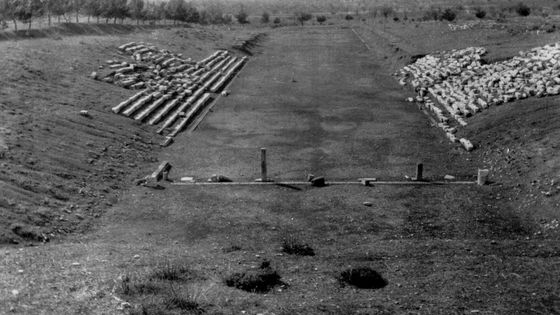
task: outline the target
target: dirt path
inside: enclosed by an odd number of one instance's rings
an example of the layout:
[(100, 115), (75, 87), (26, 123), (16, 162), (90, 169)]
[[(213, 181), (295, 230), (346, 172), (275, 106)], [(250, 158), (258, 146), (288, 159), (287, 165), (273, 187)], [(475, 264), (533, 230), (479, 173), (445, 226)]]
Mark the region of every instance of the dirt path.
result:
[[(334, 28), (296, 28), (272, 33), (264, 45), (263, 53), (252, 58), (231, 87), (233, 94), (219, 100), (211, 113), (192, 135), (177, 138), (177, 143), (163, 155), (176, 167), (177, 176), (192, 175), (205, 179), (215, 173), (238, 179), (250, 180), (258, 177), (258, 147), (268, 147), (271, 174), (274, 178), (289, 179), (303, 179), (307, 173), (321, 174), (334, 179), (352, 179), (366, 176), (388, 178), (401, 178), (412, 171), (416, 162), (423, 160), (427, 165), (428, 173), (443, 176), (446, 170), (462, 169), (465, 165), (453, 156), (442, 155), (454, 147), (445, 142), (437, 131), (427, 125), (427, 121), (417, 109), (404, 101), (404, 93), (385, 72), (351, 30)], [(475, 170), (466, 168), (465, 172), (474, 174)]]

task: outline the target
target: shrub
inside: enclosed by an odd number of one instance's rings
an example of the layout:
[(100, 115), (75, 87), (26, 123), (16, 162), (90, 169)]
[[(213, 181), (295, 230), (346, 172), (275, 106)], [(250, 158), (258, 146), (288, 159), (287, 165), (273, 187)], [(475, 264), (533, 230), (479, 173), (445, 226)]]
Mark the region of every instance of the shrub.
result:
[(150, 280), (142, 282), (133, 281), (130, 276), (126, 275), (122, 277), (120, 284), (120, 293), (124, 295), (131, 296), (139, 294), (140, 295), (156, 294), (161, 292), (163, 290), (160, 285)]
[(398, 22), (400, 20), (399, 17), (395, 16), (394, 18), (393, 16), (393, 21)]
[(13, 233), (26, 240), (32, 241), (47, 242), (49, 241), (48, 237), (42, 232), (40, 228), (25, 224), (21, 223), (13, 223), (10, 227), (10, 229)]
[(256, 270), (250, 270), (243, 272), (232, 274), (225, 279), (226, 286), (232, 287), (249, 292), (258, 293), (266, 293), (276, 286), (282, 284), (281, 277), (277, 272), (270, 267), (270, 262), (266, 261)]
[(263, 12), (262, 16), (261, 17), (261, 23), (265, 24), (269, 23), (270, 19), (270, 14), (267, 12)]
[(273, 23), (277, 25), (281, 23), (281, 19), (278, 17), (276, 17), (273, 21)]
[(240, 10), (235, 16), (235, 17), (240, 24), (247, 24), (249, 23), (248, 19), (248, 15), (244, 10)]
[(378, 272), (368, 267), (360, 267), (358, 268), (353, 268), (347, 269), (341, 272), (338, 279), (341, 284), (349, 284), (355, 286), (359, 288), (370, 289), (377, 289), (385, 287), (388, 283)]
[(306, 243), (304, 243), (293, 237), (289, 237), (283, 240), (282, 248), (282, 251), (288, 254), (294, 255), (307, 256), (313, 256), (315, 255), (314, 251), (312, 247)]
[(177, 296), (178, 295), (174, 295), (170, 297), (169, 297), (165, 300), (165, 304), (168, 309), (174, 309), (174, 308), (182, 310), (189, 311), (192, 313), (202, 313), (203, 311), (197, 302), (189, 298), (185, 298)]
[(185, 266), (180, 266), (169, 264), (167, 264), (152, 272), (149, 278), (151, 280), (157, 279), (158, 280), (170, 280), (168, 281), (184, 280), (192, 278), (192, 271)]
[(455, 20), (456, 16), (456, 12), (452, 9), (450, 8), (448, 8), (444, 10), (441, 16), (441, 20), (442, 19), (452, 22), (451, 21)]
[(500, 23), (502, 23), (506, 22), (506, 14), (503, 12), (497, 12), (496, 15), (496, 21)]
[(427, 20), (432, 20), (436, 21), (441, 19), (441, 9), (432, 7), (431, 8), (427, 10), (424, 14), (422, 18), (422, 20), (429, 21)]
[(479, 7), (478, 7), (474, 9), (475, 15), (477, 18), (481, 19), (485, 17), (486, 15), (486, 11), (483, 9)]
[(323, 24), (326, 20), (327, 19), (326, 16), (322, 15), (320, 15), (316, 17), (317, 22), (321, 24)]
[(301, 24), (303, 26), (305, 22), (311, 20), (313, 16), (309, 13), (305, 12), (299, 12), (296, 14), (296, 18)]
[(531, 8), (524, 4), (525, 3), (520, 2), (515, 6), (515, 10), (519, 16), (524, 16), (522, 17), (529, 16), (531, 12)]
[(347, 20), (353, 20), (354, 18), (352, 15), (348, 14), (345, 16), (346, 21)]
[(383, 6), (381, 9), (381, 13), (384, 17), (386, 19), (391, 15), (394, 13), (394, 9), (392, 7), (388, 6)]
[(165, 306), (159, 304), (153, 303), (145, 303), (147, 304), (142, 303), (139, 307), (136, 307), (130, 310), (129, 315), (168, 315), (171, 313), (170, 312), (166, 310)]

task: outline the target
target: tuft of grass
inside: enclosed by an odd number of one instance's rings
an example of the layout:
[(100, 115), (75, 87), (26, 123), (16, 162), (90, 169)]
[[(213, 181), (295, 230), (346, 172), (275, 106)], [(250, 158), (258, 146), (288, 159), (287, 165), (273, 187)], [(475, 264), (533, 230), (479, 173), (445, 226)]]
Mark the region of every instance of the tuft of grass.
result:
[(124, 295), (130, 296), (137, 295), (151, 295), (149, 294), (155, 295), (160, 293), (164, 290), (160, 285), (150, 280), (142, 282), (133, 281), (130, 276), (126, 275), (121, 279), (120, 288), (120, 293)]
[(48, 242), (49, 240), (47, 236), (40, 230), (40, 228), (21, 223), (14, 223), (10, 226), (10, 230), (17, 235), (23, 239), (31, 241)]
[(282, 245), (282, 251), (286, 253), (291, 255), (308, 256), (314, 256), (315, 254), (314, 249), (308, 244), (301, 241), (294, 237), (289, 237), (284, 239)]
[(248, 270), (244, 272), (233, 273), (224, 280), (227, 286), (254, 293), (266, 293), (276, 286), (283, 284), (281, 277), (278, 273), (270, 267), (270, 262), (266, 261), (261, 264), (260, 269), (254, 270)]
[(378, 272), (369, 267), (359, 267), (357, 268), (350, 268), (343, 271), (339, 274), (338, 279), (341, 284), (348, 284), (364, 289), (379, 289), (384, 287), (388, 284), (387, 280), (382, 277)]
[(191, 279), (193, 275), (191, 270), (187, 267), (183, 265), (166, 264), (153, 271), (149, 278), (151, 280), (158, 279), (156, 280), (161, 280), (174, 281)]
[(178, 309), (191, 312), (192, 313), (203, 313), (203, 309), (200, 306), (195, 300), (188, 298), (182, 297), (175, 295), (170, 297), (169, 297), (165, 300), (164, 305), (169, 309)]
[(138, 308), (131, 309), (129, 314), (132, 315), (169, 315), (173, 314), (172, 312), (168, 311), (165, 307), (165, 305), (154, 303), (150, 303), (146, 304), (142, 303)]
[(237, 251), (242, 250), (242, 247), (237, 245), (233, 245), (228, 247), (222, 249), (222, 250), (224, 253), (228, 253)]

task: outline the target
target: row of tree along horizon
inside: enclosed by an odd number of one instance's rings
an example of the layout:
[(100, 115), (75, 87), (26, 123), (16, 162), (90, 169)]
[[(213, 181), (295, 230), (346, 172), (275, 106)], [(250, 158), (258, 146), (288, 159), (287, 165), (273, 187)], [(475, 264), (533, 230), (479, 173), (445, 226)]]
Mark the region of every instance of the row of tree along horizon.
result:
[[(17, 32), (19, 22), (27, 24), (30, 30), (33, 20), (45, 19), (50, 27), (54, 18), (59, 22), (73, 22), (80, 23), (80, 16), (87, 16), (87, 22), (94, 20), (99, 24), (101, 19), (106, 23), (120, 21), (122, 24), (125, 19), (134, 19), (137, 24), (144, 23), (157, 24), (158, 21), (167, 20), (172, 20), (174, 24), (180, 22), (206, 24), (230, 24), (235, 21), (241, 24), (249, 24), (249, 16), (242, 6), (233, 14), (224, 12), (220, 5), (210, 5), (201, 10), (188, 1), (182, 0), (153, 1), (147, 0), (0, 0), (0, 22), (3, 28), (7, 28), (7, 22), (11, 21)], [(312, 14), (305, 12), (298, 12), (290, 17), (302, 24), (312, 18)], [(262, 24), (272, 22), (276, 24), (282, 23), (278, 15), (271, 21), (269, 12), (263, 12), (259, 19)], [(327, 18), (323, 15), (317, 15), (317, 21), (322, 24)]]

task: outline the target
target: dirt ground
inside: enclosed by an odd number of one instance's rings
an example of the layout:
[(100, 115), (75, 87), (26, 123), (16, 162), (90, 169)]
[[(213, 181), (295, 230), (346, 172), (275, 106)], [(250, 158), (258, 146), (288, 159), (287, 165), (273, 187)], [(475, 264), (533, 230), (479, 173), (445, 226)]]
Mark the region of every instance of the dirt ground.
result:
[[(196, 301), (206, 314), (555, 314), (560, 312), (558, 233), (552, 221), (558, 219), (557, 178), (557, 97), (524, 101), (493, 108), (470, 121), (465, 133), (481, 146), (470, 154), (449, 143), (416, 107), (403, 100), (413, 92), (399, 87), (391, 73), (414, 54), (428, 52), (429, 44), (419, 39), (404, 41), (419, 27), (367, 25), (358, 21), (352, 26), (372, 50), (368, 50), (349, 26), (268, 28), (254, 55), (230, 87), (231, 96), (221, 97), (195, 132), (181, 134), (170, 148), (159, 148), (153, 130), (108, 112), (110, 107), (131, 92), (87, 79), (87, 74), (115, 51), (117, 44), (143, 39), (199, 59), (256, 31), (252, 30), (160, 30), (115, 36), (83, 36), (0, 43), (7, 69), (2, 68), (2, 113), (15, 112), (10, 116), (1, 116), (7, 148), (2, 163), (2, 184), (11, 195), (1, 207), (3, 221), (38, 225), (31, 212), (47, 199), (43, 213), (72, 216), (58, 206), (92, 202), (89, 233), (53, 234), (55, 241), (34, 246), (7, 246), (1, 249), (0, 305), (14, 314), (47, 313), (116, 314), (162, 300), (158, 293), (127, 295), (119, 291), (125, 276), (138, 281), (167, 263), (188, 265), (193, 275), (188, 281), (160, 284)], [(333, 186), (322, 188), (173, 186), (166, 183), (161, 191), (132, 185), (133, 179), (151, 172), (164, 159), (174, 166), (170, 177), (193, 176), (202, 180), (219, 173), (237, 180), (251, 180), (259, 176), (259, 147), (268, 147), (271, 177), (301, 180), (309, 173), (333, 179), (351, 179), (368, 176), (392, 180), (412, 176), (417, 162), (424, 162), (427, 178), (439, 179), (447, 174), (471, 180), (479, 167), (492, 169), (492, 186)], [(234, 272), (257, 269), (266, 260), (281, 275), (284, 285), (266, 294), (251, 293), (228, 287), (223, 280)], [(341, 285), (336, 277), (344, 268), (364, 266), (377, 270), (389, 283), (384, 289), (373, 290)], [(445, 40), (465, 36), (464, 46), (492, 42), (488, 37), (456, 33), (434, 33), (434, 26), (426, 23), (419, 31), (432, 34), (434, 50), (446, 49)], [(290, 237), (309, 243), (316, 256), (295, 256), (281, 252), (282, 241)], [(494, 34), (511, 44), (504, 50), (490, 49), (495, 56), (511, 54), (516, 40), (524, 43), (525, 35)], [(80, 196), (78, 186), (86, 177), (92, 195)], [(46, 219), (44, 228), (51, 230), (69, 221)], [(35, 183), (33, 187), (53, 186), (30, 192), (17, 178)], [(555, 42), (555, 32), (533, 43)], [(92, 111), (92, 120), (77, 115), (82, 108)], [(81, 213), (89, 209), (79, 205), (69, 212)], [(68, 231), (75, 231), (79, 225), (70, 220)], [(66, 200), (58, 198), (48, 189), (68, 196)], [(52, 174), (73, 173), (71, 179)]]

